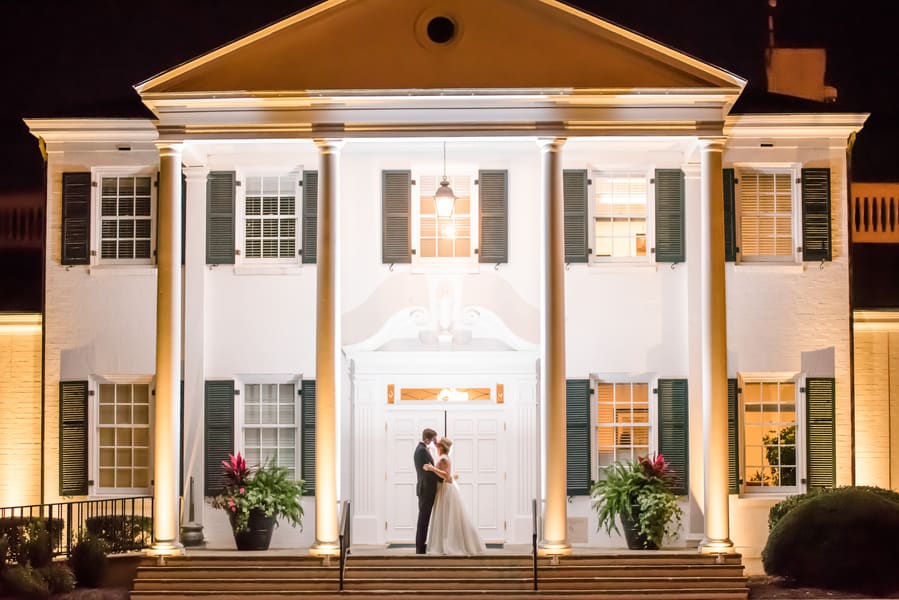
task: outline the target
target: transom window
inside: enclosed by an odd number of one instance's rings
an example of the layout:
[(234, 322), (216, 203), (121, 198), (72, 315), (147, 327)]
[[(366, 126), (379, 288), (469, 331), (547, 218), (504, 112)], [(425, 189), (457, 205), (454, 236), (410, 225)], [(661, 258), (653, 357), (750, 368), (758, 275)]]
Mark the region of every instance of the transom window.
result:
[(742, 259), (749, 260), (786, 260), (793, 257), (794, 249), (794, 193), (794, 173), (791, 169), (741, 170), (738, 179), (740, 214), (739, 220), (740, 228), (739, 246)]
[(476, 214), (472, 194), (472, 177), (463, 175), (447, 176), (456, 198), (452, 217), (437, 217), (433, 193), (438, 189), (442, 178), (435, 175), (425, 175), (420, 178), (418, 210), (418, 248), (417, 255), (419, 259), (441, 262), (448, 259), (472, 259), (475, 238), (474, 223)]
[(153, 223), (153, 188), (151, 176), (100, 176), (99, 216), (100, 220), (100, 260), (151, 263), (154, 228)]
[(243, 422), (244, 456), (250, 465), (262, 465), (271, 461), (280, 466), (287, 468), (291, 479), (297, 479), (297, 416), (298, 410), (296, 386), (292, 383), (269, 384), (246, 384), (245, 390)]
[(621, 383), (600, 381), (596, 383), (596, 415), (595, 428), (597, 463), (601, 476), (602, 470), (618, 460), (633, 460), (650, 453), (649, 387), (648, 383)]
[(297, 204), (296, 199), (297, 173), (278, 175), (254, 175), (246, 177), (245, 208), (244, 256), (248, 259), (275, 260), (284, 259), (297, 260)]
[(643, 172), (622, 173), (595, 172), (593, 176), (594, 196), (593, 214), (594, 218), (594, 256), (598, 258), (643, 258), (647, 256), (648, 177)]
[(742, 385), (743, 427), (742, 435), (744, 458), (743, 482), (747, 489), (762, 488), (773, 491), (782, 488), (793, 488), (798, 485), (797, 468), (797, 415), (796, 384), (793, 380), (781, 381), (744, 381)]
[(111, 383), (100, 383), (99, 388), (98, 425), (98, 477), (99, 488), (120, 491), (150, 489), (150, 401), (149, 384)]

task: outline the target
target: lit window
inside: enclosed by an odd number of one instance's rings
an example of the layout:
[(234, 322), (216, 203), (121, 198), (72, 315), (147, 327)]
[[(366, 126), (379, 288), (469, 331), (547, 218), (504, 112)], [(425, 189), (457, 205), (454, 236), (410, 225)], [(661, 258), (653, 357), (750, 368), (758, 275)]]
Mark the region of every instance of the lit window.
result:
[(740, 207), (739, 224), (740, 228), (739, 247), (742, 260), (790, 260), (794, 255), (794, 174), (792, 170), (742, 170), (739, 174), (738, 192)]
[(99, 256), (101, 260), (106, 261), (141, 263), (152, 263), (152, 250), (154, 238), (153, 213), (153, 190), (152, 179), (148, 174), (140, 176), (100, 176), (99, 216), (100, 224)]
[(416, 254), (417, 262), (453, 262), (459, 259), (470, 261), (474, 256), (476, 210), (474, 206), (471, 176), (447, 176), (456, 198), (452, 217), (438, 217), (435, 209), (434, 193), (439, 187), (442, 178), (435, 175), (425, 175), (420, 178), (418, 209), (417, 214), (418, 236), (418, 248)]
[(650, 453), (649, 387), (647, 383), (621, 383), (599, 382), (596, 385), (596, 418), (595, 427), (597, 463), (600, 472), (614, 462), (621, 460), (634, 460)]
[(272, 262), (297, 262), (297, 203), (296, 199), (297, 175), (293, 173), (280, 175), (255, 175), (246, 177), (246, 188), (244, 206), (244, 258), (251, 260), (260, 260)]
[(297, 467), (298, 463), (297, 430), (298, 397), (294, 383), (282, 383), (280, 384), (247, 384), (245, 388), (243, 422), (244, 455), (249, 465), (263, 465), (271, 461), (280, 466), (287, 468), (291, 479), (298, 478)]
[(645, 258), (647, 254), (647, 231), (648, 181), (645, 173), (594, 173), (594, 256), (598, 258)]
[(779, 491), (785, 488), (794, 488), (798, 487), (797, 432), (797, 415), (796, 384), (793, 380), (781, 381), (742, 381), (742, 431), (741, 440), (743, 444), (743, 481), (746, 491), (763, 487), (767, 491)]
[(98, 431), (98, 486), (101, 492), (106, 491), (126, 492), (131, 491), (148, 491), (150, 487), (150, 461), (151, 457), (150, 434), (150, 397), (148, 384), (112, 383), (100, 383), (99, 388)]

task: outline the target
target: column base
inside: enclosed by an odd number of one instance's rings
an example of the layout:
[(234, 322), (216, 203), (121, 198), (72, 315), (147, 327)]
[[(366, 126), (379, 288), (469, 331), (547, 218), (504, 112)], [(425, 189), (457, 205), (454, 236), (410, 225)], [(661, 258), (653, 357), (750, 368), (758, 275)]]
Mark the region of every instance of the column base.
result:
[(329, 557), (338, 556), (340, 552), (339, 542), (327, 542), (317, 541), (314, 545), (310, 547), (310, 556)]
[(171, 541), (158, 541), (145, 551), (148, 556), (162, 557), (169, 556), (179, 556), (184, 554), (184, 546), (179, 542), (169, 540)]
[(543, 556), (566, 556), (571, 555), (572, 551), (571, 545), (566, 542), (555, 542), (543, 541), (538, 544), (538, 555)]
[(733, 543), (730, 539), (726, 538), (722, 540), (714, 540), (706, 538), (703, 538), (698, 547), (700, 552), (704, 554), (731, 554), (735, 552)]

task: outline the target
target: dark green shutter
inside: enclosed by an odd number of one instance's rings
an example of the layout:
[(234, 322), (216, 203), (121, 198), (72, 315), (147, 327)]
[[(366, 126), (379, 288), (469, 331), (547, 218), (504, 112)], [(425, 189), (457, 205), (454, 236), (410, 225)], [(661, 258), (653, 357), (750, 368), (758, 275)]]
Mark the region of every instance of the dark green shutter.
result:
[(480, 263), (508, 263), (508, 170), (481, 170), (479, 174), (479, 225), (480, 241), (478, 250)]
[(565, 257), (565, 263), (586, 263), (588, 259), (588, 178), (586, 170), (563, 170), (564, 235)]
[(317, 260), (317, 236), (318, 172), (314, 170), (303, 171), (302, 190), (303, 203), (302, 210), (302, 264), (315, 264)]
[(736, 179), (734, 169), (730, 168), (723, 169), (724, 201), (724, 230), (725, 252), (725, 261), (730, 262), (735, 262), (737, 252), (735, 218), (735, 189)]
[(658, 379), (658, 409), (659, 413), (658, 444), (658, 450), (665, 458), (667, 462), (671, 467), (675, 476), (674, 493), (679, 494), (688, 494), (688, 478), (689, 449), (688, 432), (688, 388), (686, 379)]
[(59, 424), (60, 434), (59, 451), (59, 487), (61, 496), (79, 496), (88, 494), (88, 381), (74, 381), (72, 382), (60, 382), (59, 387), (60, 392), (59, 405), (60, 409)]
[(206, 264), (234, 264), (235, 248), (235, 208), (236, 174), (232, 171), (213, 171), (208, 174), (207, 183), (206, 259)]
[(61, 256), (61, 265), (85, 265), (90, 263), (91, 176), (90, 172), (69, 172), (62, 174), (62, 218), (61, 229), (62, 233)]
[(204, 459), (205, 469), (205, 496), (213, 496), (219, 493), (224, 486), (224, 481), (222, 461), (227, 460), (229, 455), (234, 452), (234, 404), (235, 386), (234, 381), (228, 380), (205, 382), (205, 455)]
[(655, 169), (655, 256), (657, 262), (685, 262), (684, 218), (684, 204), (685, 200), (684, 183), (684, 173), (679, 169)]
[(807, 447), (807, 482), (809, 488), (831, 488), (836, 485), (835, 456), (835, 421), (834, 416), (835, 394), (835, 378), (806, 378)]
[(301, 388), (301, 477), (305, 482), (305, 490), (304, 495), (315, 496), (315, 461), (316, 439), (315, 433), (316, 429), (316, 380), (303, 380)]
[(832, 261), (830, 194), (830, 168), (803, 168), (801, 174), (802, 208), (803, 261)]
[(411, 171), (385, 170), (382, 174), (382, 260), (383, 264), (402, 263), (411, 263), (411, 239), (410, 232), (411, 210)]
[(729, 485), (729, 493), (734, 494), (738, 494), (740, 490), (739, 455), (739, 426), (738, 384), (737, 379), (728, 379), (727, 384), (728, 420), (728, 463)]
[(591, 483), (590, 404), (590, 382), (587, 378), (576, 380), (566, 380), (567, 451), (567, 496), (588, 495)]

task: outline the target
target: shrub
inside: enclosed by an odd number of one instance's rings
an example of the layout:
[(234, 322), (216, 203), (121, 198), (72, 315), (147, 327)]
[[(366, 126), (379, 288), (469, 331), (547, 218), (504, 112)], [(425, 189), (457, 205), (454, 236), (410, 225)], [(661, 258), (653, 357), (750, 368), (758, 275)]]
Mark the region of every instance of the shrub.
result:
[(29, 565), (11, 565), (3, 574), (3, 580), (6, 592), (16, 597), (27, 598), (44, 598), (48, 597), (50, 593), (48, 584), (44, 579), (39, 572), (34, 569)]
[(124, 552), (139, 550), (147, 546), (152, 536), (152, 518), (147, 516), (127, 515), (104, 515), (87, 518), (85, 522), (87, 533), (92, 536), (102, 539), (107, 545), (107, 551), (111, 553)]
[(50, 593), (56, 594), (59, 593), (66, 593), (72, 591), (75, 587), (75, 581), (73, 572), (69, 567), (62, 563), (56, 562), (40, 569), (39, 572), (48, 585)]
[(27, 543), (30, 538), (30, 533), (38, 528), (48, 530), (55, 546), (60, 545), (64, 525), (62, 520), (55, 518), (49, 521), (48, 529), (48, 520), (40, 517), (33, 517), (23, 516), (21, 517), (6, 517), (0, 518), (0, 537), (5, 537), (8, 543), (7, 556), (7, 562), (25, 563), (29, 560)]
[(107, 548), (104, 541), (94, 536), (86, 535), (73, 547), (70, 563), (78, 587), (99, 587), (105, 576), (108, 567)]
[(8, 550), (8, 541), (6, 537), (0, 534), (0, 574), (5, 570), (7, 564)]
[(26, 562), (36, 568), (46, 567), (52, 563), (53, 555), (53, 549), (50, 539), (50, 534), (43, 526), (43, 524), (31, 523), (28, 528), (28, 538), (23, 544), (20, 559), (23, 563)]
[(888, 489), (870, 486), (845, 486), (838, 488), (813, 488), (807, 493), (791, 496), (783, 500), (772, 506), (769, 512), (768, 523), (769, 531), (772, 531), (777, 523), (789, 512), (806, 501), (821, 494), (844, 489), (857, 489), (871, 492), (895, 503), (899, 504), (899, 493), (893, 491)]
[(816, 495), (800, 503), (781, 519), (770, 533), (762, 555), (763, 565), (767, 574), (788, 578), (798, 585), (853, 590), (869, 593), (884, 593), (899, 589), (899, 570), (895, 569), (895, 544), (899, 536), (899, 504), (886, 499), (885, 495), (865, 489), (847, 487)]

